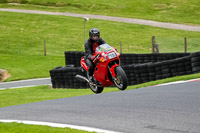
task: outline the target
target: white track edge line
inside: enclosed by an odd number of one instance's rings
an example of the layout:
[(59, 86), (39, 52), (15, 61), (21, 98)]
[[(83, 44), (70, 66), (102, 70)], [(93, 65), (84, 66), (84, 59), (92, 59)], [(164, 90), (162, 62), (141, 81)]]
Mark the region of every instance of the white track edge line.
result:
[(200, 78), (196, 78), (198, 79), (185, 80), (172, 82), (160, 84), (158, 85), (153, 85), (156, 86), (162, 86), (174, 84), (178, 84), (183, 83), (190, 82), (198, 80), (200, 80)]
[(49, 122), (33, 121), (16, 120), (8, 120), (0, 119), (0, 122), (6, 123), (10, 123), (13, 122), (26, 124), (37, 125), (48, 126), (52, 127), (65, 128), (77, 129), (80, 130), (92, 132), (105, 133), (121, 133), (119, 132), (118, 132), (107, 130), (96, 128), (89, 127), (83, 126), (81, 126), (66, 124), (55, 123)]

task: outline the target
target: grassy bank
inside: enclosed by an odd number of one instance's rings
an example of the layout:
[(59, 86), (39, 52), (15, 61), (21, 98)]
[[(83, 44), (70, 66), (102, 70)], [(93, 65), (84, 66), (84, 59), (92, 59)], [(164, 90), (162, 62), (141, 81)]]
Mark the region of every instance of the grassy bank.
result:
[(82, 1), (80, 0), (43, 0), (2, 0), (0, 7), (5, 8), (17, 8), (28, 9), (45, 10), (49, 11), (70, 12), (78, 13), (93, 14), (98, 14), (112, 16), (116, 16), (134, 18), (153, 20), (164, 22), (183, 23), (200, 25), (200, 19), (199, 21), (200, 13), (200, 0), (194, 0), (193, 1), (187, 0), (182, 1), (178, 0), (164, 0), (166, 1), (158, 0), (133, 0), (135, 1), (129, 0), (125, 1), (121, 0), (110, 0), (109, 2), (106, 0), (97, 1), (87, 0)]
[(11, 77), (7, 79), (7, 81), (18, 80), (26, 79), (39, 78), (49, 77), (50, 76), (49, 71), (50, 70), (57, 66), (63, 66), (65, 65), (63, 56), (30, 56), (26, 55), (20, 56), (8, 55), (0, 54), (1, 57), (0, 62), (0, 68), (3, 68), (8, 70), (8, 71), (11, 75)]
[[(7, 69), (12, 76), (6, 81), (32, 78), (49, 77), (49, 70), (58, 66), (64, 66), (65, 63), (64, 58), (64, 51), (84, 51), (84, 35), (83, 22), (82, 18), (78, 18), (61, 16), (41, 15), (17, 13), (0, 12), (0, 47), (0, 68)], [(192, 32), (177, 30), (172, 30), (153, 27), (122, 23), (92, 19), (86, 23), (86, 38), (90, 28), (95, 27), (99, 28), (101, 31), (101, 35), (106, 41), (108, 43), (118, 49), (120, 48), (120, 42), (122, 42), (122, 47), (123, 53), (151, 53), (151, 39), (152, 35), (156, 35), (156, 41), (160, 46), (160, 53), (173, 52), (184, 52), (184, 37), (188, 37), (188, 52), (194, 52), (200, 49), (199, 41), (200, 43), (200, 32)], [(44, 56), (44, 40), (47, 48), (47, 57)]]

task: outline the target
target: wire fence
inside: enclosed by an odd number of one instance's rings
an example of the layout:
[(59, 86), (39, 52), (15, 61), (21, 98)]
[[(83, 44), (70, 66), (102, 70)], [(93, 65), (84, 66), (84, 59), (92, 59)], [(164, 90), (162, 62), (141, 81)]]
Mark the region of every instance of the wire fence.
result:
[(18, 40), (12, 41), (8, 39), (7, 40), (3, 39), (0, 39), (0, 54), (18, 55), (42, 55), (47, 56), (49, 55), (62, 56), (64, 55), (64, 51), (83, 51), (84, 49), (84, 47), (78, 44), (68, 44), (67, 41), (62, 43), (56, 42), (57, 41), (43, 40), (38, 41), (36, 40), (31, 40), (31, 39), (27, 41), (22, 40)]
[[(25, 39), (18, 39), (14, 40), (4, 39), (0, 38), (0, 52), (1, 54), (20, 55), (42, 55), (46, 56), (50, 55), (57, 56), (63, 56), (65, 51), (84, 51), (84, 44), (82, 43), (68, 43), (67, 41), (61, 42), (54, 41), (50, 40), (45, 40)], [(177, 52), (179, 53), (190, 52), (194, 52), (198, 51), (198, 46), (200, 49), (199, 41), (200, 43), (200, 39), (198, 39), (194, 42), (192, 42), (192, 43), (185, 38), (174, 40), (167, 40), (166, 42), (166, 39), (163, 40), (159, 38), (154, 39), (144, 46), (142, 45), (136, 45), (135, 43), (131, 43), (119, 42), (115, 43), (114, 46), (119, 52), (124, 53), (138, 53), (136, 54), (143, 53), (152, 53), (153, 51), (154, 45), (156, 46), (157, 44), (157, 47), (160, 53), (173, 53)]]

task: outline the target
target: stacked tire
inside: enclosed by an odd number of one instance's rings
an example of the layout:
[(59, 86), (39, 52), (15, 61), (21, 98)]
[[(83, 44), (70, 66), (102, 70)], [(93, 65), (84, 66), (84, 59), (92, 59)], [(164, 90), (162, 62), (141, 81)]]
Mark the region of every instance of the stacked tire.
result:
[(125, 65), (123, 66), (122, 67), (122, 68), (126, 74), (128, 82), (128, 85), (131, 85), (131, 78), (130, 65)]
[(84, 52), (74, 51), (66, 51), (65, 54), (65, 63), (66, 65), (70, 65), (73, 64), (75, 68), (76, 67), (80, 67), (80, 63), (81, 57), (85, 55)]
[(147, 63), (143, 63), (145, 64), (140, 64), (140, 70), (141, 78), (141, 82), (144, 83), (149, 81), (149, 72), (148, 68)]
[(195, 73), (199, 73), (200, 71), (200, 52), (195, 52), (197, 53), (193, 53), (192, 52), (191, 57), (192, 55), (191, 60), (192, 72)]
[[(183, 57), (182, 57), (171, 60), (165, 60), (163, 59), (165, 58), (160, 57), (160, 59), (164, 60), (164, 61), (157, 62), (153, 62), (138, 64), (135, 65), (135, 64), (123, 66), (122, 67), (124, 70), (127, 76), (128, 80), (128, 85), (133, 85), (147, 82), (152, 81), (168, 78), (176, 76), (179, 76), (193, 73), (191, 63), (191, 55)], [(200, 58), (196, 58), (193, 60), (199, 60)], [(195, 62), (195, 64), (199, 64), (197, 63)], [(145, 57), (144, 55), (143, 57)], [(197, 68), (199, 68), (198, 66)]]
[(139, 63), (138, 65), (134, 65), (134, 71), (135, 75), (136, 79), (135, 77), (136, 83), (137, 84), (143, 83), (142, 78), (141, 71)]
[(60, 70), (64, 67), (59, 66), (61, 67), (55, 67), (54, 69), (50, 70), (50, 73), (52, 85), (53, 88), (61, 88), (68, 87), (69, 89), (70, 86), (68, 82), (65, 84), (65, 82), (64, 78), (65, 80), (63, 72)]
[(120, 57), (121, 64), (122, 66), (124, 65), (139, 64), (147, 63), (152, 62), (160, 62), (168, 60), (172, 60), (174, 59), (183, 57), (191, 55), (188, 53), (162, 53), (160, 54), (121, 54)]
[(136, 73), (135, 75), (134, 65), (124, 65), (126, 66), (121, 66), (124, 71), (126, 74), (128, 82), (128, 86), (129, 85), (137, 84)]
[(86, 82), (82, 81), (79, 80), (74, 77), (78, 74), (84, 76), (86, 76), (86, 72), (82, 72), (80, 68), (81, 67), (66, 66), (64, 67), (57, 67), (51, 70), (50, 69), (50, 73), (52, 85), (53, 88), (81, 88), (79, 89), (84, 88), (88, 88), (88, 86)]
[(162, 66), (163, 62), (157, 62), (153, 65), (155, 65), (156, 79), (157, 80), (163, 79)]

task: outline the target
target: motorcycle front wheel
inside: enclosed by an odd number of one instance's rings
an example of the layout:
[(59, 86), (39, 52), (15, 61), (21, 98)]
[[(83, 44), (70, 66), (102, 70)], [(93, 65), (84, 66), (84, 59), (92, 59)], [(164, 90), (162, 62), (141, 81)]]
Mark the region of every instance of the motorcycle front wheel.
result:
[(97, 94), (102, 92), (104, 88), (103, 87), (99, 87), (95, 85), (93, 85), (89, 83), (89, 86), (92, 91)]
[(121, 90), (125, 90), (127, 87), (127, 77), (124, 71), (121, 67), (120, 68), (119, 66), (115, 68), (115, 75), (116, 75), (114, 80), (113, 81), (116, 87)]

